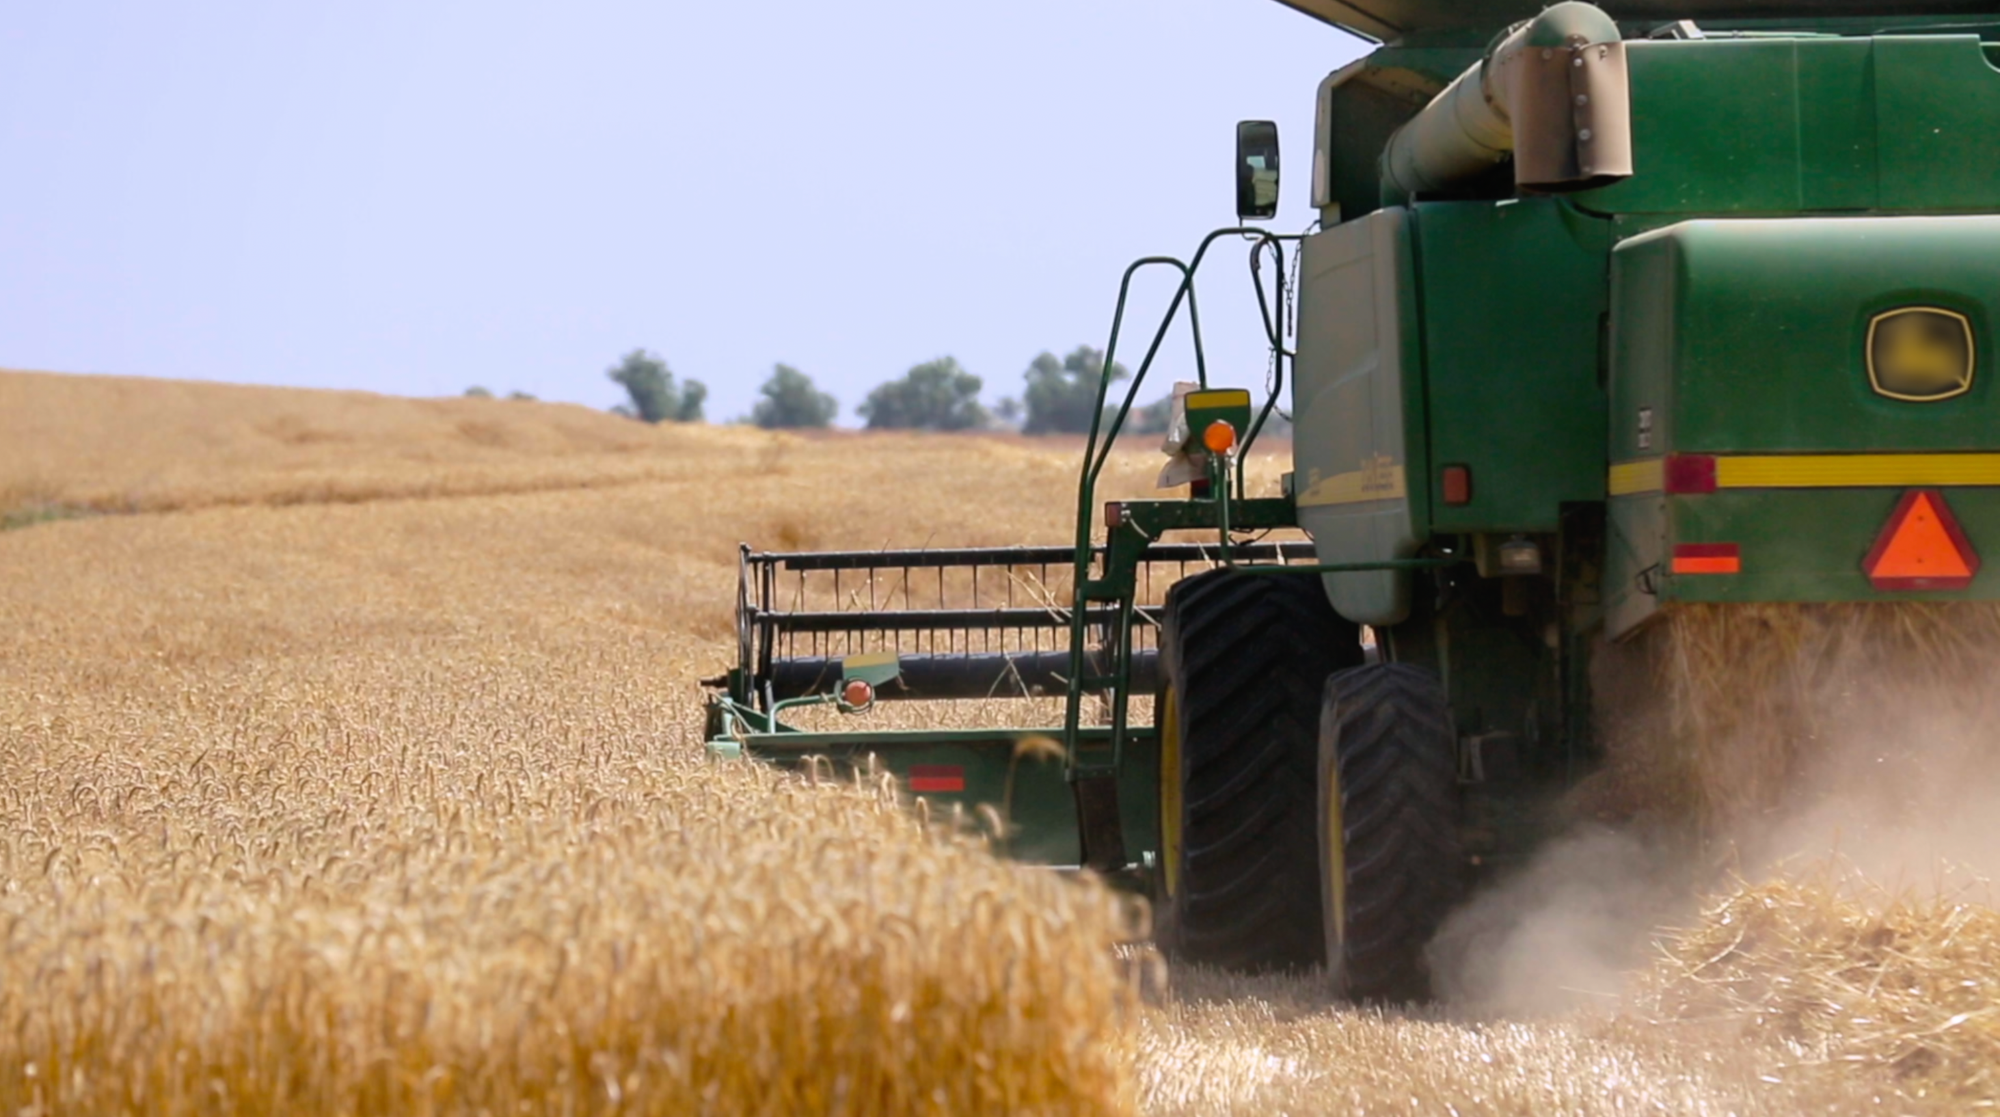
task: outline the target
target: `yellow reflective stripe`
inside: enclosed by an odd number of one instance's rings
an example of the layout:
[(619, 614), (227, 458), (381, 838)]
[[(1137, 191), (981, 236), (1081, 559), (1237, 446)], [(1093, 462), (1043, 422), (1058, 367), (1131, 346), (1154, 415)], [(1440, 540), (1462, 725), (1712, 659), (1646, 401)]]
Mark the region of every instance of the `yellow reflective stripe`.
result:
[(1655, 457), (1611, 464), (1607, 488), (1611, 497), (1663, 490), (1663, 459)]
[(1185, 395), (1184, 406), (1191, 408), (1214, 408), (1236, 406), (1249, 406), (1251, 402), (1251, 395), (1248, 389), (1210, 389), (1190, 392)]
[(1318, 480), (1296, 496), (1295, 504), (1302, 507), (1337, 505), (1404, 499), (1408, 496), (1404, 466), (1383, 464), (1360, 470), (1338, 474)]
[[(1836, 454), (1717, 456), (1717, 488), (1794, 488), (1956, 486), (2000, 486), (2000, 453), (1873, 454)], [(1609, 468), (1608, 494), (1615, 497), (1663, 490), (1663, 458), (1646, 458), (1614, 463)]]
[(1977, 486), (2000, 485), (2000, 453), (1945, 453), (1941, 454), (1833, 454), (1718, 457), (1717, 482), (1719, 488), (1860, 487), (1877, 486)]

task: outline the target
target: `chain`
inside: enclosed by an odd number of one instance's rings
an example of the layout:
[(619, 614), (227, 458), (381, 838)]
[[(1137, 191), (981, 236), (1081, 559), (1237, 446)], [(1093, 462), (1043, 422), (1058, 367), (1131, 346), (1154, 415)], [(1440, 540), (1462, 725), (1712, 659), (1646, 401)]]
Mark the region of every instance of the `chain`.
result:
[[(1306, 242), (1301, 240), (1292, 250), (1292, 275), (1284, 283), (1284, 298), (1278, 299), (1278, 343), (1270, 351), (1270, 358), (1264, 362), (1264, 392), (1267, 396), (1278, 389), (1278, 350), (1283, 350), (1285, 340), (1294, 340), (1294, 349), (1296, 344), (1294, 323), (1298, 309), (1298, 261), (1306, 252)], [(1286, 420), (1290, 420), (1290, 414), (1286, 414)]]
[[(1290, 276), (1285, 285), (1277, 310), (1278, 317), (1276, 332), (1278, 345), (1269, 352), (1264, 388), (1267, 397), (1277, 390), (1278, 365), (1281, 350), (1288, 339), (1295, 343), (1296, 302), (1300, 264), (1303, 254), (1303, 239), (1295, 247), (1290, 263)], [(1280, 407), (1276, 409), (1288, 422), (1291, 415)], [(1316, 221), (1308, 229), (1307, 236), (1320, 224)]]

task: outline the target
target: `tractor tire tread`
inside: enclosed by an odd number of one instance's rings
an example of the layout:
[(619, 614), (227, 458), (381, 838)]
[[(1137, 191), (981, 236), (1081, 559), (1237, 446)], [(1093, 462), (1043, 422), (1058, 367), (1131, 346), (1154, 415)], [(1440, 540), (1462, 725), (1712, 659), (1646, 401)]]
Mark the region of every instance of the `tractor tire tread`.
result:
[(1165, 900), (1173, 909), (1160, 923), (1167, 953), (1185, 960), (1240, 970), (1305, 969), (1323, 961), (1324, 937), (1319, 898), (1316, 802), (1318, 696), (1327, 675), (1361, 661), (1358, 628), (1335, 614), (1316, 574), (1250, 574), (1219, 568), (1180, 581), (1168, 593), (1161, 639), (1163, 676), (1175, 687), (1180, 705), (1183, 815), (1180, 895)]
[(1320, 765), (1337, 765), (1346, 878), (1346, 928), (1335, 970), (1342, 992), (1352, 999), (1377, 1002), (1426, 1000), (1431, 986), (1424, 950), (1459, 894), (1465, 868), (1459, 830), (1456, 740), (1442, 685), (1433, 674), (1407, 664), (1379, 663), (1337, 672), (1325, 681)]

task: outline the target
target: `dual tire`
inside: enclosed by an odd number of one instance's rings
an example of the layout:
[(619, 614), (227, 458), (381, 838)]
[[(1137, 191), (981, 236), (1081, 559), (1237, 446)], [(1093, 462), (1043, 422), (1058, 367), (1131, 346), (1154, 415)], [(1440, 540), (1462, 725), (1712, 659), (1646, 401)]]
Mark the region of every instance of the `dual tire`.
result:
[(1317, 816), (1327, 962), (1340, 994), (1353, 1000), (1401, 1003), (1427, 999), (1432, 991), (1424, 951), (1461, 893), (1465, 870), (1460, 831), (1456, 739), (1444, 687), (1432, 673), (1403, 663), (1378, 663), (1337, 672), (1324, 681), (1318, 741)]
[(1458, 840), (1455, 744), (1448, 707), (1436, 678), (1407, 664), (1364, 664), (1357, 627), (1334, 614), (1317, 575), (1250, 574), (1220, 568), (1185, 580), (1171, 589), (1164, 609), (1162, 689), (1155, 708), (1161, 743), (1161, 846), (1154, 893), (1157, 941), (1169, 957), (1241, 971), (1298, 970), (1327, 965), (1344, 996), (1388, 1002), (1421, 999), (1429, 991), (1422, 951), (1454, 899), (1463, 869)]

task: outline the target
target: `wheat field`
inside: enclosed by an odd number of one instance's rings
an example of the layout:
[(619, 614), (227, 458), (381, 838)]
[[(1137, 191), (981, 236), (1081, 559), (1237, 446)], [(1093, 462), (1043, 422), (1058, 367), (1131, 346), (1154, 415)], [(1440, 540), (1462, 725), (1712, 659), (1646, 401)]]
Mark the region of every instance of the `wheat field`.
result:
[[(649, 427), (575, 406), (0, 373), (0, 1110), (15, 1113), (1630, 1113), (1953, 1112), (1994, 1098), (1996, 921), (1973, 889), (1884, 892), (1876, 882), (1769, 873), (1660, 913), (1680, 929), (1635, 931), (1629, 986), (1538, 1012), (1450, 1004), (1410, 1015), (1340, 1009), (1313, 978), (1248, 980), (1194, 971), (1151, 977), (1132, 905), (1100, 887), (1010, 866), (985, 852), (978, 825), (923, 824), (879, 781), (816, 781), (702, 759), (697, 681), (729, 658), (737, 541), (787, 548), (1063, 542), (1070, 529), (1075, 446), (988, 437), (786, 435), (731, 428)], [(1146, 493), (1158, 460), (1144, 447), (1114, 461), (1110, 495)], [(1284, 466), (1269, 453), (1253, 465), (1263, 486)]]

